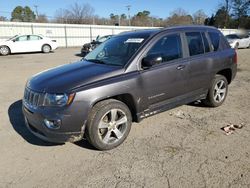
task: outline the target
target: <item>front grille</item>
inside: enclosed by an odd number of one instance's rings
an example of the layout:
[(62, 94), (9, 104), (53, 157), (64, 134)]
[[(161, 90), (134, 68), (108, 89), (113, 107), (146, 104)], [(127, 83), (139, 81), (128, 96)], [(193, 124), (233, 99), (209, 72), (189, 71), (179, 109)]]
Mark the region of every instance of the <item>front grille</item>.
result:
[(36, 92), (33, 91), (28, 88), (26, 88), (24, 94), (24, 103), (31, 107), (35, 108), (42, 105), (43, 103), (44, 98), (44, 94)]

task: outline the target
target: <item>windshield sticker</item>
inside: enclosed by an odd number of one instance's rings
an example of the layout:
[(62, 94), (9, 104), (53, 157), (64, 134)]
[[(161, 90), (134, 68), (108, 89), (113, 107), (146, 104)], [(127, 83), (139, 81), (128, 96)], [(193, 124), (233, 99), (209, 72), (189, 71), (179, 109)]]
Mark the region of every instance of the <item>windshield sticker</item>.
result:
[(139, 43), (143, 42), (144, 39), (142, 38), (130, 38), (131, 39), (127, 39), (127, 41), (124, 42), (126, 43)]

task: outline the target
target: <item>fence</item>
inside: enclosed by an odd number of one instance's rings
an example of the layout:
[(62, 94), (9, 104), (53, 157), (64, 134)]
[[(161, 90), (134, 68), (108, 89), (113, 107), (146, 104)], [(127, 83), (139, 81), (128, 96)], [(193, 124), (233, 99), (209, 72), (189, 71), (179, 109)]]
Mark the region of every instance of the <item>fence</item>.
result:
[(41, 23), (34, 23), (12, 22), (0, 22), (0, 40), (5, 40), (15, 35), (20, 34), (41, 34), (51, 38), (57, 40), (60, 47), (67, 47), (80, 46), (95, 39), (98, 35), (102, 36), (107, 35), (112, 35), (120, 33), (126, 31), (149, 28), (147, 27), (136, 27), (114, 26), (92, 25), (61, 24)]
[[(80, 46), (95, 39), (98, 35), (103, 36), (112, 34), (112, 35), (120, 33), (126, 31), (150, 28), (148, 27), (135, 27), (115, 26), (93, 25), (86, 25), (66, 24), (62, 24), (40, 23), (34, 23), (12, 22), (0, 22), (0, 40), (5, 40), (15, 35), (20, 34), (41, 34), (51, 38), (57, 40), (60, 47), (67, 47)], [(233, 29), (220, 29), (224, 35), (229, 34), (242, 32), (241, 30)]]

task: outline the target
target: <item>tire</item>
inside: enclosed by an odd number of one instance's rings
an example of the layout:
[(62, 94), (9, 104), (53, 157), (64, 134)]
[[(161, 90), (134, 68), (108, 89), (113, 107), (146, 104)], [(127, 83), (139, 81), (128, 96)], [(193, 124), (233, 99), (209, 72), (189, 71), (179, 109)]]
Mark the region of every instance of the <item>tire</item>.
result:
[(86, 137), (91, 144), (96, 148), (100, 150), (109, 150), (114, 148), (122, 144), (127, 137), (130, 131), (132, 122), (132, 118), (131, 113), (128, 107), (123, 103), (117, 100), (110, 99), (108, 100), (102, 101), (96, 104), (93, 108), (88, 119), (86, 130)]
[(237, 50), (239, 46), (239, 43), (236, 43), (234, 48)]
[(8, 46), (1, 46), (0, 49), (0, 54), (4, 56), (9, 55), (10, 54), (10, 50)]
[(46, 44), (42, 46), (42, 52), (45, 53), (49, 53), (51, 50), (51, 46), (47, 44)]
[(211, 87), (209, 89), (207, 97), (204, 101), (204, 103), (208, 106), (213, 107), (217, 107), (221, 105), (225, 101), (228, 91), (228, 82), (224, 75), (216, 75), (212, 82)]

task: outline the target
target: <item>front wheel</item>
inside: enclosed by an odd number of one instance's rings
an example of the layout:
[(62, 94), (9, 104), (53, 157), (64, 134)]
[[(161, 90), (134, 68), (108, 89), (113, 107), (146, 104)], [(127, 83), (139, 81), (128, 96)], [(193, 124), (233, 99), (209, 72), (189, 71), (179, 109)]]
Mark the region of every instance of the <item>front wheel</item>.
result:
[(10, 50), (9, 47), (5, 46), (0, 46), (0, 54), (4, 56), (9, 55), (10, 54)]
[(212, 82), (212, 84), (209, 90), (207, 97), (204, 102), (207, 105), (211, 107), (217, 107), (221, 105), (225, 100), (227, 95), (228, 89), (228, 82), (224, 75), (216, 75)]
[(112, 149), (122, 144), (128, 135), (130, 131), (132, 122), (132, 117), (130, 111), (127, 106), (123, 103), (119, 101), (113, 99), (109, 99), (98, 103), (93, 107), (92, 111), (88, 120), (87, 128), (86, 132), (86, 136), (89, 142), (95, 147), (100, 150), (107, 150)]

